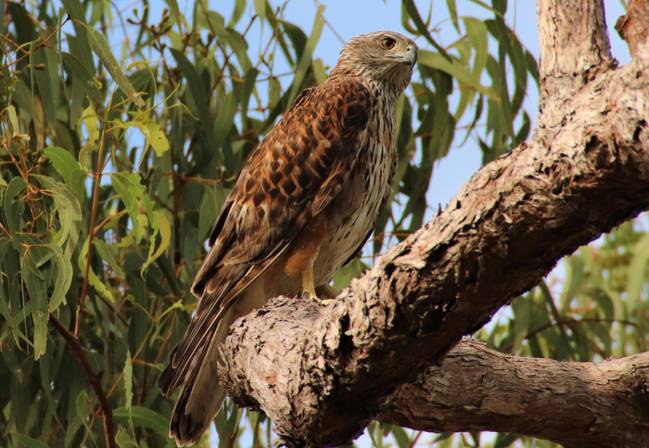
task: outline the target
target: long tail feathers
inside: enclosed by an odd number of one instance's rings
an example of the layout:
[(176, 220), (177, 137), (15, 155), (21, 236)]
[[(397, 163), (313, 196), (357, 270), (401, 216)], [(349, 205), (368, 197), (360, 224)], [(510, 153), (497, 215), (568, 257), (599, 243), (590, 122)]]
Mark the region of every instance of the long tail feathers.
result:
[[(242, 264), (222, 266), (208, 282), (221, 286), (210, 289), (208, 284), (183, 339), (171, 353), (169, 363), (158, 379), (158, 384), (164, 396), (170, 397), (176, 388), (182, 385), (182, 391), (174, 408), (170, 429), (170, 436), (175, 438), (179, 446), (197, 441), (219, 411), (225, 393), (217, 382), (217, 366), (220, 360), (220, 355), (217, 347), (226, 338), (231, 324), (235, 318), (261, 305), (260, 298), (267, 298), (263, 291), (251, 295), (252, 299), (249, 303), (245, 292), (251, 285), (288, 247), (288, 242), (274, 248), (272, 256), (255, 265)], [(237, 300), (237, 316), (231, 305), (233, 300)]]
[[(230, 309), (222, 318), (207, 348), (201, 350), (195, 354), (195, 360), (188, 371), (181, 394), (174, 408), (170, 426), (170, 437), (174, 438), (178, 446), (182, 446), (197, 442), (218, 413), (225, 395), (223, 388), (217, 382), (217, 366), (221, 359), (218, 346), (227, 336), (233, 313)], [(165, 371), (159, 380), (163, 383)]]

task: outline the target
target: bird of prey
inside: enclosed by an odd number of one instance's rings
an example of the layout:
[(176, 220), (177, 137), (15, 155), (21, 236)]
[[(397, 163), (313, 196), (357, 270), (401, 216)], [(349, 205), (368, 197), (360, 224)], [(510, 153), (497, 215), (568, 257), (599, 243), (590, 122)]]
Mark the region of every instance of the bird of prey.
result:
[(396, 167), (395, 105), (410, 80), (418, 49), (413, 41), (396, 32), (377, 32), (354, 37), (342, 49), (338, 62), (322, 85), (304, 90), (289, 109), (248, 158), (231, 192), (225, 201), (209, 240), (211, 247), (192, 285), (192, 291), (200, 300), (184, 337), (171, 354), (169, 363), (158, 382), (165, 397), (182, 385), (182, 390), (174, 408), (169, 432), (179, 446), (197, 441), (219, 411), (225, 393), (217, 380), (217, 366), (220, 362), (219, 344), (225, 339), (230, 325), (236, 318), (264, 305), (272, 296), (301, 294), (316, 300), (327, 294), (329, 283), (335, 271), (356, 255), (370, 235), (382, 205), (388, 197)]

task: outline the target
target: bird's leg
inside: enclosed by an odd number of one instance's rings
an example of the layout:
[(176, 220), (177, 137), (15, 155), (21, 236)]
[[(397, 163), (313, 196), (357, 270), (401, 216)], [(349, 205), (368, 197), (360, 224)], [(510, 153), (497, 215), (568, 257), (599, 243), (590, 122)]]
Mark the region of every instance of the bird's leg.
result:
[(317, 303), (323, 305), (328, 305), (334, 301), (330, 299), (324, 299), (320, 298), (316, 292), (315, 283), (314, 284), (313, 266), (315, 259), (313, 259), (308, 261), (304, 270), (302, 271), (301, 276), (303, 294), (303, 298), (304, 297)]
[(301, 283), (302, 296), (321, 304), (327, 304), (328, 300), (321, 300), (316, 291), (314, 275), (314, 265), (320, 252), (320, 246), (326, 238), (327, 232), (327, 224), (324, 215), (318, 215), (310, 224), (294, 243), (292, 247), (286, 256), (283, 269), (288, 276), (295, 279), (299, 278)]
[(309, 260), (305, 269), (301, 271), (301, 276), (302, 288), (303, 292), (308, 298), (317, 302), (319, 299), (316, 293), (314, 282), (313, 267), (313, 260)]

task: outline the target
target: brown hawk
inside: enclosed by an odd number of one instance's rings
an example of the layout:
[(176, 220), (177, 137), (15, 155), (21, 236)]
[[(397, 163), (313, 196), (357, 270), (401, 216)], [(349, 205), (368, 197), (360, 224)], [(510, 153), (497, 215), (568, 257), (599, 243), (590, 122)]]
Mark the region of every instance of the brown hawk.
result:
[(225, 203), (209, 240), (211, 247), (193, 283), (192, 291), (200, 300), (184, 337), (171, 354), (169, 364), (158, 381), (163, 393), (167, 397), (181, 384), (182, 390), (173, 412), (170, 433), (179, 445), (196, 442), (219, 411), (225, 393), (217, 382), (218, 344), (224, 340), (232, 321), (280, 295), (293, 295), (303, 292), (317, 300), (316, 290), (323, 294), (335, 271), (358, 252), (370, 234), (381, 206), (389, 194), (396, 163), (394, 109), (398, 99), (409, 82), (416, 59), (417, 47), (412, 40), (393, 32), (377, 32), (355, 37), (344, 46), (337, 64), (324, 84), (304, 90), (289, 110), (249, 157)]

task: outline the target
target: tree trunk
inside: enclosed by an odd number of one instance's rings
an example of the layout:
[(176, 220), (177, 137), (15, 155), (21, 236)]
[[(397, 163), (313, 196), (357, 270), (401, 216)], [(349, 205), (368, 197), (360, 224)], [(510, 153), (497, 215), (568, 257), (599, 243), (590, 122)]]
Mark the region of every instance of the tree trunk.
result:
[[(649, 207), (649, 68), (641, 58), (620, 69), (610, 55), (601, 0), (544, 0), (537, 3), (541, 49), (541, 111), (534, 137), (478, 171), (439, 215), (380, 259), (377, 265), (340, 294), (337, 303), (324, 307), (288, 298), (274, 299), (270, 305), (237, 321), (224, 345), (225, 362), (218, 375), (228, 391), (239, 403), (261, 408), (274, 420), (277, 432), (289, 446), (315, 446), (343, 444), (361, 432), (370, 419), (377, 417), (406, 426), (434, 430), (489, 429), (527, 434), (582, 446), (602, 446), (602, 440), (613, 440), (616, 447), (648, 444), (647, 377), (625, 370), (626, 360), (597, 366), (508, 357), (469, 343), (461, 345), (441, 368), (433, 367), (464, 336), (483, 326), (497, 309), (538, 283), (560, 258)], [(435, 381), (443, 374), (453, 376), (455, 361), (460, 363), (467, 381), (481, 368), (492, 381), (469, 388), (465, 383)], [(482, 401), (455, 392), (458, 384), (484, 397)], [(646, 357), (638, 357), (638, 369), (647, 367)], [(627, 21), (634, 22), (631, 8)], [(477, 363), (474, 371), (466, 363)], [(472, 398), (469, 408), (461, 406)], [(437, 397), (442, 397), (443, 414)]]

